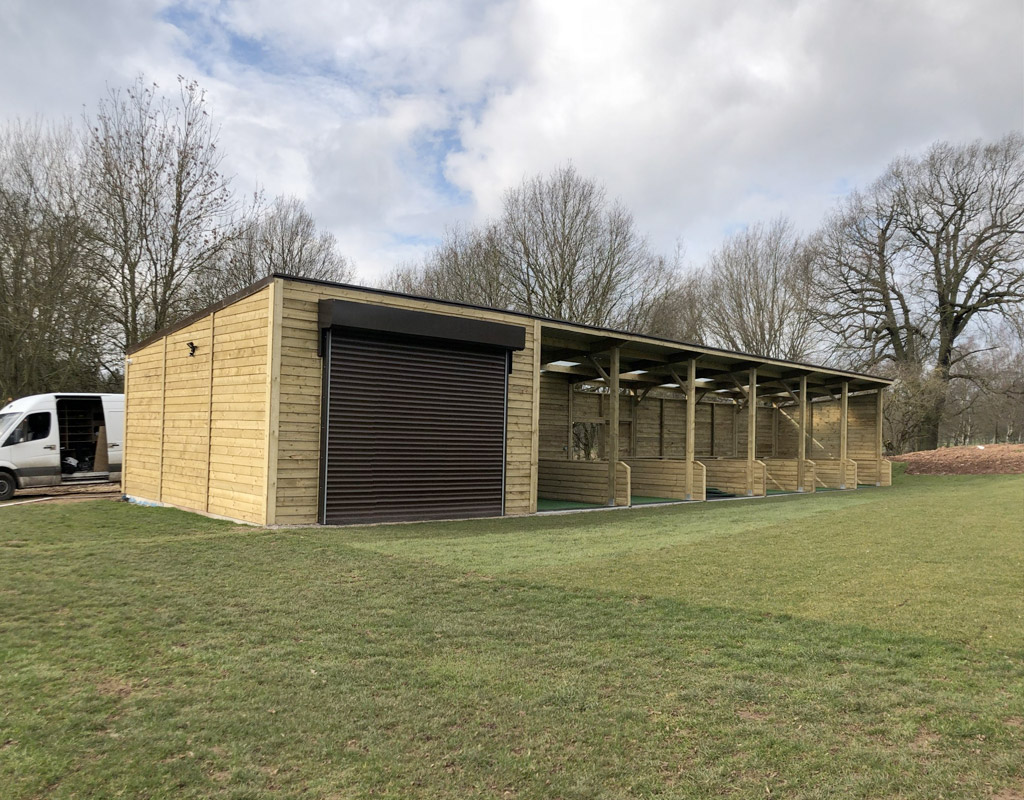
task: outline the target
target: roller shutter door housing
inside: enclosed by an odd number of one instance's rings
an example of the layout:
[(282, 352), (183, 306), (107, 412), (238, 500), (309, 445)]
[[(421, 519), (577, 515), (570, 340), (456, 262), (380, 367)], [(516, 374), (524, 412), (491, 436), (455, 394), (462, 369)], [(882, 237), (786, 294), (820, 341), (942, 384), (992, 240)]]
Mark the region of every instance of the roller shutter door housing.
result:
[(330, 524), (492, 516), (503, 513), (508, 350), (409, 337), (383, 336), (334, 328), (327, 335), (324, 451), (323, 522)]

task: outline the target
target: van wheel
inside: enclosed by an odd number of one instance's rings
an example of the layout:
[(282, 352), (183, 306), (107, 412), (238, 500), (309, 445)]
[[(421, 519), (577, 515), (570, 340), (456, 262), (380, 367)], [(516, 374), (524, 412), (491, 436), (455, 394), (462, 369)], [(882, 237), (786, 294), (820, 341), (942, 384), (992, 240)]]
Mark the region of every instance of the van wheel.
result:
[(5, 501), (12, 498), (17, 487), (16, 481), (13, 475), (8, 472), (0, 470), (0, 501)]

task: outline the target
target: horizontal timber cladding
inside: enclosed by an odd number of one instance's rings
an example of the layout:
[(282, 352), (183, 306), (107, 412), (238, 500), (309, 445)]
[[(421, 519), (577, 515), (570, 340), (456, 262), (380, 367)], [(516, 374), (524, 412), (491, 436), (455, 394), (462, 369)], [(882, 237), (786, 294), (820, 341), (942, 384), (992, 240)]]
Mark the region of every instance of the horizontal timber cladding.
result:
[[(687, 465), (685, 460), (646, 458), (630, 458), (625, 460), (631, 470), (631, 490), (634, 495), (669, 499), (686, 500), (686, 483)], [(705, 489), (704, 485), (705, 469), (701, 462), (694, 462), (693, 495), (692, 500), (705, 500)]]
[(525, 333), (525, 349), (512, 351), (512, 370), (508, 377), (508, 390), (505, 475), (505, 514), (523, 514), (535, 511), (536, 429), (535, 377), (536, 373), (536, 326), (520, 317), (502, 312), (449, 306), (421, 298), (384, 294), (352, 287), (312, 283), (284, 278), (278, 281), (283, 284), (283, 311), (281, 323), (280, 385), (280, 433), (277, 450), (276, 524), (312, 524), (320, 520), (319, 490), (321, 466), (320, 441), (323, 360), (320, 355), (319, 301), (325, 299), (360, 301), (388, 307), (449, 314), (460, 317), (475, 317), (523, 326)]
[(890, 460), (882, 458), (874, 459), (854, 459), (857, 464), (857, 482), (879, 487), (891, 487), (893, 483), (893, 466)]
[[(538, 495), (543, 499), (574, 501), (599, 505), (607, 505), (609, 498), (608, 485), (609, 465), (607, 461), (591, 461), (556, 459), (540, 459), (538, 466)], [(631, 501), (630, 468), (624, 461), (616, 463), (616, 506), (629, 506)]]
[(164, 353), (164, 341), (160, 340), (134, 353), (126, 365), (125, 380), (126, 400), (122, 483), (125, 496), (159, 500), (162, 448)]
[(267, 448), (269, 363), (268, 353), (274, 285), (220, 305), (215, 310), (151, 340), (131, 352), (126, 369), (126, 410), (124, 491), (127, 496), (256, 523), (266, 523), (268, 462)]
[(539, 450), (540, 458), (567, 458), (570, 444), (569, 433), (569, 398), (570, 384), (564, 376), (545, 373), (540, 376)]
[[(848, 457), (858, 460), (879, 458), (875, 423), (876, 415), (876, 394), (872, 393), (850, 396), (848, 404), (847, 422), (848, 442)], [(840, 458), (840, 403), (834, 399), (808, 403), (809, 415), (808, 431), (810, 437), (808, 441), (808, 455), (812, 457)], [(790, 409), (790, 413), (796, 420), (796, 409)]]
[(884, 459), (855, 459), (857, 466), (857, 483), (881, 486), (891, 486), (891, 461)]
[(767, 486), (768, 490), (813, 492), (815, 484), (814, 477), (815, 462), (808, 460), (804, 461), (803, 487), (800, 482), (799, 459), (765, 458)]
[(822, 488), (845, 489), (855, 489), (857, 485), (857, 463), (851, 460), (827, 459), (814, 459), (815, 467), (815, 486)]
[[(756, 413), (756, 436), (755, 445), (757, 458), (771, 457), (774, 453), (776, 448), (774, 433), (774, 420), (776, 408), (768, 406), (758, 406)], [(737, 427), (736, 439), (737, 451), (732, 455), (745, 456), (747, 451), (748, 410), (746, 406), (733, 405), (732, 423)], [(716, 447), (716, 455), (728, 455), (723, 448)]]
[(325, 438), (324, 522), (328, 524), (497, 516), (503, 513), (506, 384), (509, 351), (419, 338), (378, 336), (335, 328), (330, 331), (326, 368), (329, 376)]
[[(686, 453), (686, 398), (677, 392), (666, 396), (647, 396), (642, 399), (633, 395), (622, 395), (620, 402), (620, 458), (660, 458), (683, 459)], [(570, 377), (559, 373), (545, 373), (540, 376), (540, 458), (567, 458), (573, 423), (608, 421), (608, 395), (576, 389)], [(699, 457), (744, 458), (747, 447), (747, 409), (739, 404), (706, 400), (698, 402), (695, 411), (694, 452)], [(756, 453), (758, 458), (771, 457), (780, 449), (779, 437), (790, 434), (789, 446), (795, 450), (795, 439), (789, 432), (781, 410), (767, 405), (758, 407)]]
[[(776, 456), (783, 458), (797, 458), (800, 434), (799, 405), (794, 404), (777, 408), (778, 423), (776, 445)], [(806, 444), (808, 454), (811, 449), (809, 440)], [(809, 420), (810, 408), (807, 414)]]
[(662, 449), (661, 424), (663, 417), (663, 400), (659, 398), (652, 398), (648, 397), (636, 403), (634, 410), (634, 455), (641, 458), (646, 457), (656, 458), (662, 456)]
[(763, 461), (748, 462), (744, 459), (716, 459), (700, 459), (706, 470), (706, 486), (742, 496), (765, 496), (767, 487), (766, 467)]

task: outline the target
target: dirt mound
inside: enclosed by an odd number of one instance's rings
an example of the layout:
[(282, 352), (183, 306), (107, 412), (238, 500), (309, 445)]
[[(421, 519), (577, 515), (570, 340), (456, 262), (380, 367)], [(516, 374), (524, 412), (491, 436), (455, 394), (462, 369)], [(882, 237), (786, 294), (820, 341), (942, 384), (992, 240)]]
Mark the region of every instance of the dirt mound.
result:
[(907, 462), (907, 474), (926, 474), (947, 475), (970, 474), (1024, 474), (1024, 444), (996, 444), (994, 445), (951, 447), (934, 450), (914, 452), (892, 457), (892, 461)]

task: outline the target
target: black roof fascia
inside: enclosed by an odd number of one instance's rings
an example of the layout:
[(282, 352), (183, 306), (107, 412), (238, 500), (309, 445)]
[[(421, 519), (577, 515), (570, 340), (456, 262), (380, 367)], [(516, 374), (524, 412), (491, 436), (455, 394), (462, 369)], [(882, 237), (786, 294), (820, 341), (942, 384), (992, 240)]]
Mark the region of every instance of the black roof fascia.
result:
[(461, 342), (513, 350), (525, 350), (525, 327), (477, 319), (335, 299), (320, 299), (318, 305), (318, 317), (320, 330), (335, 327), (351, 330), (415, 336), (439, 340)]

